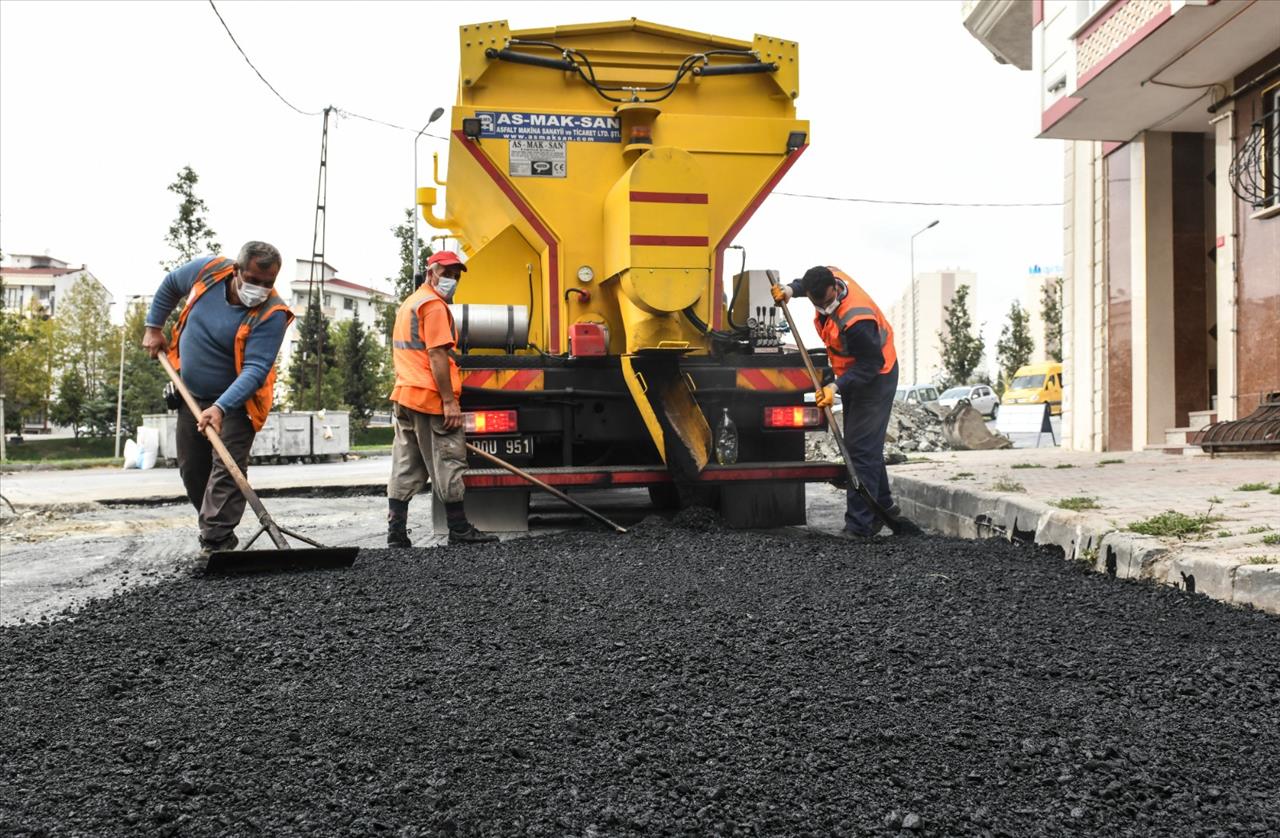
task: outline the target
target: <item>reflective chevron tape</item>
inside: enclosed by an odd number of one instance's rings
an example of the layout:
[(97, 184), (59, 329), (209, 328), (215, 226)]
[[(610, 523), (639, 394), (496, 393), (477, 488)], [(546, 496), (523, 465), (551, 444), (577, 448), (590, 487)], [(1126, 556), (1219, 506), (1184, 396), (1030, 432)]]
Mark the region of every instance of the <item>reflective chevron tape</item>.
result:
[(508, 369), (479, 369), (462, 372), (462, 386), (496, 390), (544, 390), (544, 370)]
[(811, 380), (805, 369), (771, 369), (743, 368), (737, 370), (736, 385), (739, 389), (756, 390), (774, 390), (783, 391), (806, 390), (814, 388)]

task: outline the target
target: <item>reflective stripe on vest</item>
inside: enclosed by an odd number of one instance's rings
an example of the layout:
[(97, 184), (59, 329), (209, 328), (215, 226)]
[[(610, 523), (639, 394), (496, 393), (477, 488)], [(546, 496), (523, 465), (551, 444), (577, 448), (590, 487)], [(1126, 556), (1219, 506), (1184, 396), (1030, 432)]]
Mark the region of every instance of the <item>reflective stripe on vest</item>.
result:
[[(449, 324), (451, 338), (456, 343), (458, 337), (456, 325), (444, 299), (425, 283), (404, 301), (398, 309), (392, 337), (392, 351), (396, 387), (412, 387), (435, 394), (439, 389), (431, 370), (428, 347), (421, 334), (422, 311), (425, 306), (437, 302), (444, 305)], [(455, 384), (455, 390), (460, 392), (460, 377), (455, 364), (450, 357), (451, 383)], [(402, 402), (405, 406), (422, 411), (425, 406)]]
[(830, 315), (815, 314), (815, 326), (827, 349), (835, 376), (840, 376), (854, 364), (856, 359), (844, 350), (843, 331), (860, 320), (873, 320), (877, 325), (884, 364), (878, 372), (884, 374), (890, 372), (897, 360), (892, 338), (893, 330), (881, 311), (867, 293), (853, 280), (837, 268), (830, 268), (838, 283), (843, 287), (836, 310)]

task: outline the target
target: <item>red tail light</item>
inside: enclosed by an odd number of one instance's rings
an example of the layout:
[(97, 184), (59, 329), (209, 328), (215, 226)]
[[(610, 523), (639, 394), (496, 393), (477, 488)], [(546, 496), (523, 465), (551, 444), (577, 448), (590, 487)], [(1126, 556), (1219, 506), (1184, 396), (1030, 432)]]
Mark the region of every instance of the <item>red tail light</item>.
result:
[(484, 410), (486, 411), (464, 412), (463, 416), (464, 430), (466, 434), (493, 434), (514, 433), (518, 430), (517, 415), (516, 410)]
[(786, 406), (784, 407), (765, 407), (764, 412), (764, 428), (815, 428), (821, 425), (821, 414), (817, 407), (799, 406)]

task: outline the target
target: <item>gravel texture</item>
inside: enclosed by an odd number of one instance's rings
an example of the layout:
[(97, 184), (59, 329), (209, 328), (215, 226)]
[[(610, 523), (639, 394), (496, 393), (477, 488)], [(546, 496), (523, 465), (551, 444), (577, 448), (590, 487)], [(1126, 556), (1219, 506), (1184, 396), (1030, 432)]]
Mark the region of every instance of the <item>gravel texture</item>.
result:
[(625, 536), (581, 531), (478, 548), (364, 552), (353, 570), (244, 578), (183, 578), (92, 603), (73, 619), (0, 629), (0, 833), (59, 835), (728, 835), (951, 834), (1268, 835), (1280, 834), (1280, 620), (1198, 597), (1091, 574), (1043, 550), (998, 542), (886, 538), (869, 545), (830, 538), (724, 532), (707, 516), (686, 515), (687, 528), (650, 519)]

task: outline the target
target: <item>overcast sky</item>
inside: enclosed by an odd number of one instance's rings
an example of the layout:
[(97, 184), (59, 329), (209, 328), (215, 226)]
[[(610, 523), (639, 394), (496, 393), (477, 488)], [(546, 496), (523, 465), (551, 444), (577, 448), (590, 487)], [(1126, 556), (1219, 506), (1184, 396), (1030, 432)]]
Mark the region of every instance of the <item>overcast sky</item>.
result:
[[(1062, 197), (1062, 148), (1058, 141), (1036, 140), (1033, 75), (997, 63), (962, 27), (958, 0), (842, 3), (714, 2), (589, 3), (221, 2), (218, 7), (242, 46), (272, 85), (303, 111), (331, 105), (417, 130), (435, 106), (452, 106), (456, 93), (458, 25), (506, 18), (514, 29), (635, 17), (748, 41), (757, 32), (799, 41), (801, 52), (800, 116), (811, 121), (811, 147), (783, 181), (779, 191), (914, 201), (971, 202), (1057, 202)], [(44, 253), (90, 268), (117, 295), (152, 292), (162, 276), (158, 263), (171, 255), (162, 240), (177, 206), (166, 187), (184, 164), (195, 168), (218, 240), (231, 255), (247, 239), (265, 239), (282, 248), (287, 270), (310, 252), (321, 120), (292, 112), (266, 88), (236, 51), (207, 3), (5, 2), (0, 3), (0, 249), (5, 253)], [(797, 276), (813, 264), (836, 264), (855, 276), (886, 309), (909, 282), (909, 236), (935, 218), (942, 223), (917, 239), (916, 270), (963, 267), (979, 274), (979, 312), (991, 348), (1005, 310), (1032, 264), (1061, 264), (1061, 207), (1003, 209), (865, 205), (773, 196), (739, 236), (751, 265)], [(396, 271), (399, 257), (389, 229), (412, 202), (412, 133), (343, 118), (330, 130), (327, 259), (344, 279), (376, 285)], [(420, 180), (429, 184), (432, 151), (447, 152), (447, 143), (425, 138), (420, 144)]]

